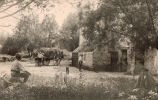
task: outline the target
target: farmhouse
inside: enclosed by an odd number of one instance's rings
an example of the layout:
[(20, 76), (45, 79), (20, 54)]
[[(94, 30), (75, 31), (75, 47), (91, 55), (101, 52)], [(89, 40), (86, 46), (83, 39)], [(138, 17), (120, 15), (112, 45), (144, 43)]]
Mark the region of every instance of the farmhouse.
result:
[(86, 67), (96, 70), (113, 71), (125, 72), (130, 70), (130, 69), (135, 67), (135, 54), (133, 52), (133, 48), (132, 44), (128, 38), (122, 36), (116, 43), (112, 48), (110, 45), (110, 41), (109, 44), (101, 44), (96, 47), (97, 48), (93, 48), (89, 46), (88, 47), (86, 41), (84, 40), (82, 36), (80, 36), (80, 40), (79, 47), (77, 49), (73, 51), (72, 58), (72, 65), (77, 66), (77, 59), (78, 55), (83, 54), (83, 65)]

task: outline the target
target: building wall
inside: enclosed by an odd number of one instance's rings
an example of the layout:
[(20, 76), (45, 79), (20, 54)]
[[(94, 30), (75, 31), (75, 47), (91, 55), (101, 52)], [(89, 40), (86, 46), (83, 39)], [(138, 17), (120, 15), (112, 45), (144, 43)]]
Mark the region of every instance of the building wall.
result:
[(98, 48), (94, 50), (93, 55), (93, 64), (94, 68), (99, 69), (103, 69), (104, 71), (106, 67), (110, 64), (111, 60), (110, 57), (111, 59), (110, 54), (108, 50), (108, 47), (107, 46), (103, 46), (105, 47)]
[[(109, 67), (112, 67), (110, 66), (111, 62), (111, 54), (108, 47), (109, 46), (105, 46), (103, 47), (95, 49), (93, 52), (79, 52), (79, 56), (81, 54), (83, 54), (83, 65), (89, 67), (89, 68), (93, 68), (97, 70), (97, 69), (102, 70), (109, 70)], [(127, 61), (128, 65), (127, 66), (127, 70), (128, 72), (132, 72), (134, 70), (135, 66), (135, 56), (133, 52), (132, 53), (131, 48), (116, 48), (118, 49), (114, 51), (118, 53), (118, 61), (116, 63), (115, 69), (116, 71), (120, 71), (119, 68), (119, 64), (121, 63), (122, 51), (120, 50), (124, 49), (127, 49)]]
[(93, 68), (93, 52), (80, 52), (79, 55), (82, 54), (83, 54), (83, 65), (90, 68)]
[[(93, 57), (93, 66), (96, 68), (107, 70), (110, 68), (108, 67), (112, 67), (111, 64), (112, 60), (111, 62), (111, 54), (109, 49), (108, 46), (103, 46), (105, 47), (101, 47), (100, 49), (98, 48), (94, 50)], [(114, 67), (117, 68), (114, 70), (120, 71), (119, 67), (120, 67), (122, 55), (122, 50), (125, 49), (127, 50), (127, 64), (128, 62), (127, 67), (127, 71), (131, 71), (130, 72), (134, 70), (135, 66), (135, 55), (131, 48), (116, 48), (116, 50), (113, 50), (118, 53), (118, 60), (115, 65)]]
[(145, 61), (144, 66), (153, 74), (158, 74), (158, 50), (156, 49), (150, 49), (146, 51), (145, 54)]
[(127, 60), (128, 64), (127, 72), (131, 72), (129, 73), (133, 74), (136, 66), (135, 65), (135, 53), (131, 48), (129, 50), (128, 48), (128, 53), (127, 53), (128, 55), (127, 58), (128, 56)]
[[(92, 68), (92, 67), (105, 70), (107, 67), (111, 67), (109, 66), (111, 63), (111, 54), (109, 50), (109, 47), (104, 45), (105, 46), (98, 47), (92, 52), (81, 52), (79, 53), (83, 53), (84, 57), (84, 61), (83, 63), (84, 65)], [(118, 52), (118, 60), (117, 64), (119, 65), (121, 63), (122, 51), (120, 50), (124, 49), (127, 49), (127, 64), (128, 62), (127, 71), (129, 71), (134, 70), (135, 66), (135, 58), (134, 53), (130, 50), (132, 50), (131, 47), (132, 47), (131, 44), (130, 44), (128, 39), (123, 39), (125, 38), (121, 39), (126, 41), (121, 42), (123, 41), (119, 41), (118, 44), (119, 45), (116, 45), (115, 51)], [(84, 37), (83, 36), (82, 28), (81, 30), (80, 28), (79, 45), (80, 46), (86, 41)]]
[(86, 40), (83, 35), (83, 30), (82, 27), (79, 31), (79, 46), (81, 46)]

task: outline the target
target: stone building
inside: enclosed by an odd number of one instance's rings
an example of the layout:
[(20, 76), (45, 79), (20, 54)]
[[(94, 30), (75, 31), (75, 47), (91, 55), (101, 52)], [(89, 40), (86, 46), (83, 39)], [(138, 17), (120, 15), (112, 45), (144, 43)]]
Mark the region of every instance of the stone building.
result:
[[(123, 37), (119, 39), (113, 48), (112, 48), (107, 44), (102, 44), (98, 45), (95, 49), (90, 47), (86, 45), (86, 41), (85, 41), (82, 36), (79, 47), (76, 50), (75, 49), (73, 53), (78, 55), (82, 54), (83, 56), (83, 65), (86, 67), (97, 70), (112, 71), (122, 71), (124, 72), (129, 71), (133, 68), (135, 67), (135, 56), (133, 52), (133, 48), (132, 44), (128, 38)], [(77, 63), (77, 58), (76, 61)]]

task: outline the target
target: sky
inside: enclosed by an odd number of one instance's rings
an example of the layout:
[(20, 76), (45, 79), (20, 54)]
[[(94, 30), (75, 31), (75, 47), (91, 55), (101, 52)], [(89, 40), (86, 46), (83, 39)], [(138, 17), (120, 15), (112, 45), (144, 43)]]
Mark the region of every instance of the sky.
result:
[[(76, 10), (76, 8), (74, 6), (67, 2), (62, 2), (59, 4), (57, 4), (53, 7), (49, 7), (45, 8), (48, 10), (46, 11), (44, 11), (44, 12), (39, 9), (36, 8), (32, 11), (35, 13), (39, 15), (40, 22), (41, 20), (42, 22), (43, 17), (44, 19), (45, 14), (54, 15), (57, 22), (60, 28), (62, 25), (62, 24), (66, 18), (69, 14), (75, 12)], [(13, 34), (13, 30), (18, 22), (20, 18), (20, 13), (17, 14), (13, 16), (2, 19), (0, 19), (0, 36), (8, 35), (12, 35)], [(10, 9), (3, 13), (0, 13), (0, 17), (1, 17), (8, 14), (9, 13), (11, 13), (17, 10), (17, 7), (14, 7)], [(26, 12), (22, 12), (27, 15), (28, 13)]]
[[(64, 21), (70, 13), (72, 13), (76, 11), (77, 10), (75, 6), (69, 3), (75, 3), (79, 1), (77, 0), (59, 0), (62, 2), (56, 4), (54, 5), (56, 6), (52, 7), (50, 2), (46, 7), (47, 11), (41, 11), (41, 9), (33, 7), (34, 9), (32, 11), (37, 14), (39, 15), (39, 18), (41, 22), (45, 15), (45, 14), (54, 15), (57, 22), (59, 26), (59, 28), (61, 27)], [(13, 30), (17, 24), (20, 18), (20, 13), (18, 13), (14, 15), (13, 16), (2, 19), (0, 19), (0, 36), (6, 36), (11, 35), (13, 34)], [(0, 17), (1, 17), (8, 14), (9, 13), (15, 12), (17, 9), (16, 5), (15, 7), (13, 7), (9, 9), (5, 12), (4, 13), (0, 13)], [(89, 1), (94, 3), (95, 6), (97, 0), (89, 0)], [(26, 11), (21, 12), (26, 15), (29, 13)], [(84, 1), (83, 2), (83, 3), (87, 3), (88, 0)], [(1, 12), (1, 8), (0, 10)], [(5, 27), (2, 27), (3, 26)]]

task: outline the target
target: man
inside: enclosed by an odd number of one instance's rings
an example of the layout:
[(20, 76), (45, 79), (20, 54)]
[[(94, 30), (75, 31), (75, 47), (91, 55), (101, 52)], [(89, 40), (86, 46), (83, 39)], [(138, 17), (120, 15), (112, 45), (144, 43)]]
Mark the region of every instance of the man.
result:
[(59, 59), (58, 64), (60, 65), (62, 59), (64, 58), (63, 51), (60, 51), (59, 54)]
[[(31, 74), (27, 71), (25, 69), (22, 65), (20, 61), (21, 61), (21, 55), (20, 54), (16, 54), (15, 57), (16, 59), (13, 63), (11, 67), (11, 77), (9, 81), (12, 83), (16, 82), (20, 82), (25, 83), (28, 79)], [(21, 80), (22, 79), (24, 80)]]
[(66, 66), (66, 74), (69, 75), (69, 66)]
[(39, 64), (38, 65), (40, 66), (44, 64), (44, 54), (40, 51), (39, 50), (37, 57), (38, 55), (39, 63), (38, 61)]
[(79, 59), (78, 63), (79, 67), (79, 70), (81, 73), (83, 61), (83, 55), (81, 55), (83, 54), (79, 55)]

